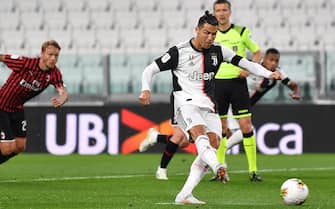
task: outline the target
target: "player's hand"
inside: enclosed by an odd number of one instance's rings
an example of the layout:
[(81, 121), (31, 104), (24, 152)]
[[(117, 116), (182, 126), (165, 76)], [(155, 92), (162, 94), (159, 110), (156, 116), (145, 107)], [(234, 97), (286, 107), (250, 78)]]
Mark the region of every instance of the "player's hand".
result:
[(59, 98), (53, 97), (51, 100), (53, 106), (55, 107), (59, 107), (63, 105), (67, 100), (67, 96), (66, 98), (64, 97), (57, 97)]
[(277, 71), (274, 71), (274, 72), (270, 74), (269, 78), (271, 79), (280, 80), (281, 78), (281, 73)]
[(142, 91), (139, 97), (139, 102), (144, 105), (149, 105), (150, 103), (151, 92), (149, 90), (145, 90), (143, 91)]
[(239, 74), (240, 79), (241, 78), (245, 78), (249, 76), (251, 74), (247, 71), (242, 69), (240, 69)]
[(64, 87), (60, 87), (62, 88), (57, 89), (59, 93), (59, 96), (57, 97), (53, 97), (51, 100), (53, 106), (55, 107), (59, 107), (61, 106), (68, 101), (68, 94), (65, 88)]
[(290, 82), (289, 86), (292, 90), (292, 92), (288, 95), (290, 95), (292, 99), (298, 100), (302, 99), (301, 98), (300, 92), (298, 84), (294, 82)]

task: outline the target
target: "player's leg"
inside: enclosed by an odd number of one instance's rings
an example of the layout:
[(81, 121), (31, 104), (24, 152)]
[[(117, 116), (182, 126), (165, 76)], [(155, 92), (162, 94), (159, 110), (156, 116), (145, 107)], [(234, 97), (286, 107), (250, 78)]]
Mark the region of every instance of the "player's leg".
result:
[(243, 135), (243, 143), (248, 162), (249, 168), (250, 180), (255, 182), (262, 181), (261, 177), (257, 174), (257, 159), (256, 138), (252, 127), (251, 118), (252, 117), (245, 117), (239, 119), (240, 124), (242, 133)]
[(163, 151), (161, 159), (160, 164), (156, 172), (156, 178), (160, 180), (166, 180), (168, 179), (167, 174), (167, 167), (169, 163), (178, 149), (179, 144), (186, 146), (188, 145), (188, 141), (186, 136), (184, 133), (178, 126), (174, 125), (173, 128), (173, 133), (172, 137), (168, 140), (164, 151)]
[(17, 112), (13, 113), (8, 113), (0, 110), (0, 121), (1, 119), (0, 128), (0, 164), (1, 164), (7, 161), (11, 158), (20, 153), (24, 151), (26, 146), (26, 121), (24, 117), (24, 111)]
[(193, 162), (190, 168), (190, 172), (188, 177), (183, 187), (179, 193), (177, 195), (175, 201), (177, 203), (181, 203), (186, 204), (184, 203), (193, 204), (204, 204), (206, 203), (195, 198), (192, 194), (193, 189), (195, 188), (204, 176), (208, 168), (207, 167), (206, 163), (205, 163), (201, 160), (200, 156), (197, 156)]

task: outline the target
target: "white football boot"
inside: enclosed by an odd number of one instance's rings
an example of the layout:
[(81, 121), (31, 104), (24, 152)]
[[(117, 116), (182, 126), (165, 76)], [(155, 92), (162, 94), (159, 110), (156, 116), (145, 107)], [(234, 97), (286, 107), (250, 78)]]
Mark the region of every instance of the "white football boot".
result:
[(160, 168), (160, 165), (157, 169), (156, 174), (156, 179), (161, 180), (168, 180), (167, 172), (167, 168)]
[(157, 135), (160, 133), (153, 128), (150, 128), (145, 139), (142, 141), (139, 147), (139, 152), (143, 152), (147, 150), (152, 146), (157, 143)]
[(191, 194), (184, 196), (183, 196), (180, 194), (179, 193), (176, 197), (175, 202), (177, 204), (206, 204), (206, 202), (202, 201), (201, 201), (196, 198)]

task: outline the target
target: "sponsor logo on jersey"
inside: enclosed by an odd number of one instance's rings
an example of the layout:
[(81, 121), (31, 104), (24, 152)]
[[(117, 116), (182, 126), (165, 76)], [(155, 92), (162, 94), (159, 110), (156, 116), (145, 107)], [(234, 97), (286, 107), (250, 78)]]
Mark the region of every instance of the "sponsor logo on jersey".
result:
[(217, 66), (218, 64), (218, 59), (216, 54), (212, 54), (214, 55), (211, 55), (212, 64), (213, 66)]
[(25, 79), (23, 79), (20, 81), (20, 85), (26, 88), (30, 89), (34, 91), (38, 91), (42, 90), (41, 85), (41, 83), (39, 81), (35, 80), (34, 79), (32, 83), (27, 82)]
[(161, 62), (164, 63), (168, 62), (171, 58), (170, 54), (167, 53), (165, 54), (161, 57)]
[(0, 135), (0, 139), (5, 139), (6, 137), (5, 133), (2, 131), (1, 131)]
[(189, 80), (212, 80), (214, 78), (215, 74), (214, 72), (205, 73), (195, 72), (197, 71), (193, 72), (189, 77)]

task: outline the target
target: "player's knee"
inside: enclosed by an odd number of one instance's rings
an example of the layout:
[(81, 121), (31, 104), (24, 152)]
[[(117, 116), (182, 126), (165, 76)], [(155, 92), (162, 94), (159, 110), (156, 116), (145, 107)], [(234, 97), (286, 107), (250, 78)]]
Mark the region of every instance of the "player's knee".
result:
[(184, 148), (188, 146), (190, 144), (188, 140), (185, 138), (185, 139), (180, 141), (179, 146), (180, 148)]
[(26, 147), (25, 145), (18, 145), (16, 148), (16, 153), (20, 153), (25, 151)]
[(14, 154), (14, 149), (12, 149), (7, 147), (7, 148), (2, 147), (1, 150), (1, 154), (5, 156), (8, 156), (12, 154), (13, 152)]

